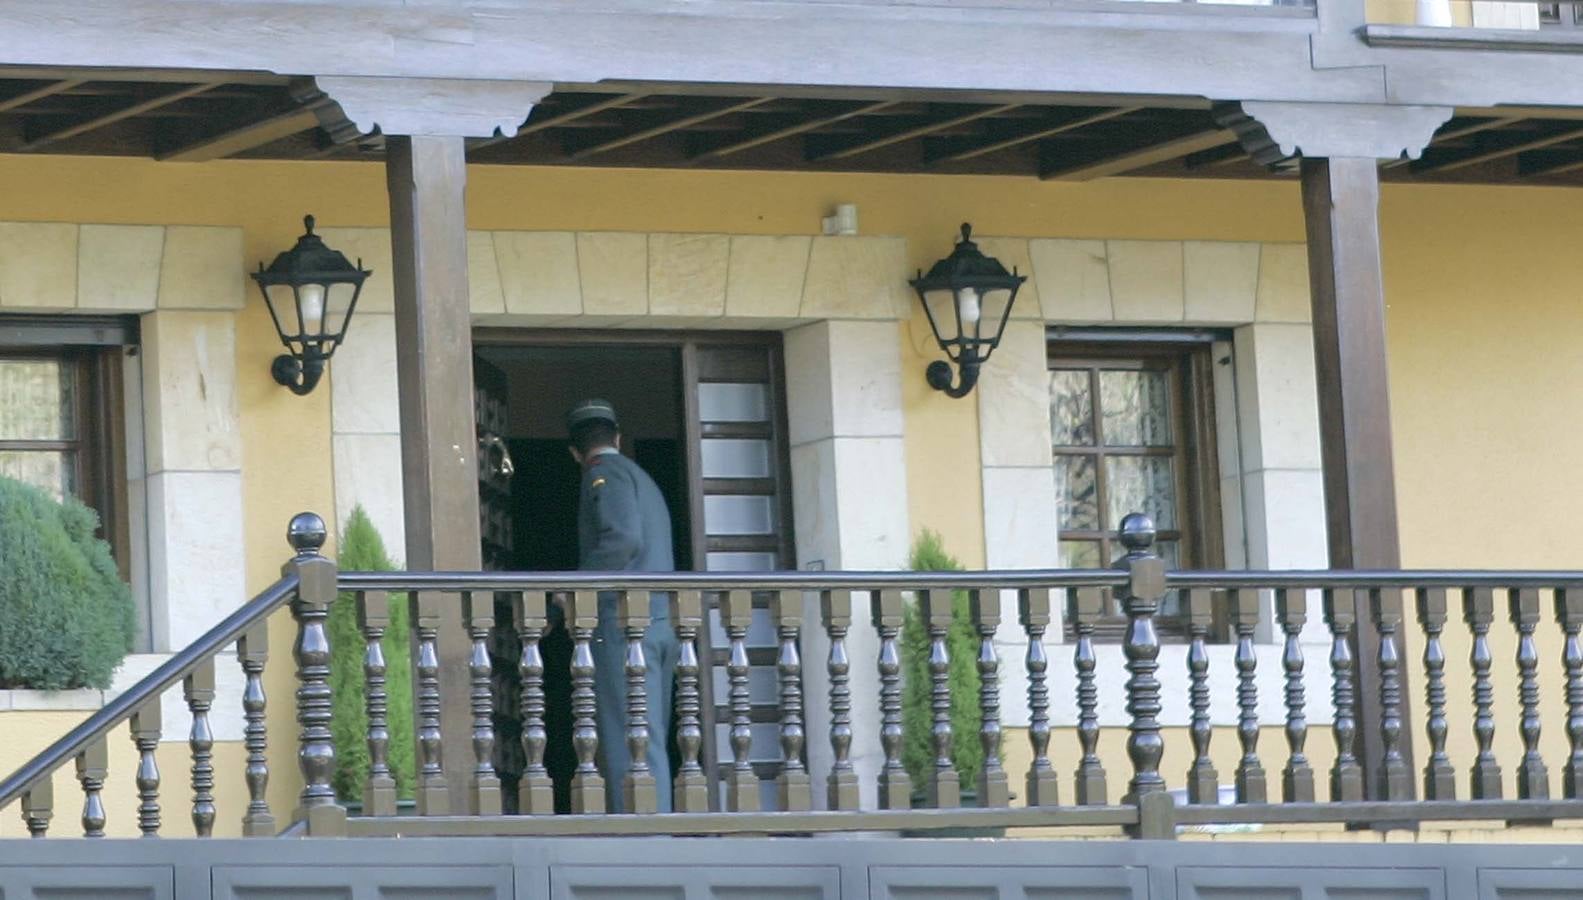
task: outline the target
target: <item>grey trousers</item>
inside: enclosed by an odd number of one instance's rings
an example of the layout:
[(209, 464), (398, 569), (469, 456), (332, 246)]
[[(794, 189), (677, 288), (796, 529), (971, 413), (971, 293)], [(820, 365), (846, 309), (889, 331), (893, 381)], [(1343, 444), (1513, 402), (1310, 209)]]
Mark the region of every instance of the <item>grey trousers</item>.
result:
[[(626, 740), (627, 720), (627, 693), (625, 667), (627, 638), (619, 623), (615, 595), (603, 593), (599, 599), (599, 621), (593, 644), (600, 767), (606, 782), (608, 810), (619, 813), (624, 811), (623, 779), (632, 765)], [(669, 598), (659, 593), (651, 597), (651, 622), (642, 641), (646, 669), (647, 709), (649, 740), (645, 758), (656, 782), (659, 813), (672, 812), (672, 786), (667, 745), (672, 717), (673, 681), (680, 648), (670, 618)]]

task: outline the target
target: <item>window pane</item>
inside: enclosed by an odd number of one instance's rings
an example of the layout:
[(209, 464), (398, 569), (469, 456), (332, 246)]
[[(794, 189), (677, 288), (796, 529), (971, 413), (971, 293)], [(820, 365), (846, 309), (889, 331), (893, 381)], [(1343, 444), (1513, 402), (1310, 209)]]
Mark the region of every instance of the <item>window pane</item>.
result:
[(1100, 529), (1096, 484), (1095, 461), (1091, 456), (1056, 456), (1055, 470), (1058, 506), (1058, 526), (1062, 531), (1083, 530), (1095, 531)]
[(1168, 446), (1172, 444), (1169, 410), (1168, 377), (1163, 371), (1102, 371), (1099, 375), (1103, 435), (1106, 446)]
[(42, 489), (59, 501), (74, 491), (73, 467), (68, 453), (48, 451), (0, 451), (0, 474)]
[(69, 440), (75, 437), (72, 426), (75, 401), (69, 370), (56, 360), (0, 359), (0, 440)]
[(1062, 568), (1078, 569), (1103, 568), (1100, 543), (1096, 541), (1080, 541), (1062, 540), (1059, 545)]
[(705, 422), (763, 422), (769, 420), (767, 385), (754, 383), (702, 383), (698, 385), (699, 399), (699, 418)]
[(712, 552), (707, 554), (707, 570), (711, 572), (737, 572), (772, 571), (777, 568), (776, 554), (764, 552)]
[(1176, 504), (1172, 460), (1167, 457), (1121, 456), (1108, 456), (1106, 459), (1108, 502), (1106, 528), (1116, 529), (1125, 515), (1134, 512), (1141, 512), (1151, 516), (1157, 529), (1174, 531), (1177, 527)]
[(1085, 370), (1071, 370), (1057, 369), (1050, 372), (1052, 437), (1053, 444), (1057, 446), (1091, 446), (1094, 442), (1092, 419), (1092, 402), (1089, 373)]
[(770, 476), (769, 445), (768, 440), (712, 438), (701, 441), (701, 462), (702, 476), (706, 478), (764, 478)]
[(704, 517), (707, 533), (713, 535), (761, 535), (773, 533), (772, 497), (767, 496), (708, 495), (704, 499)]

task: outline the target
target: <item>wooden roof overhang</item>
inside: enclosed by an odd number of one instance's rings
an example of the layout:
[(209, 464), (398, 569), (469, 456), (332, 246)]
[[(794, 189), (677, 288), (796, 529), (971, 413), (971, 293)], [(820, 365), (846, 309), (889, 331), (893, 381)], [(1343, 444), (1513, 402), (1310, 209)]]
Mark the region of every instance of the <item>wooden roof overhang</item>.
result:
[[(516, 135), (469, 141), (468, 159), (478, 164), (785, 171), (995, 175), (1080, 180), (1109, 176), (1267, 178), (1281, 175), (1251, 160), (1231, 132), (1219, 125), (1207, 99), (1033, 95), (1029, 96), (811, 91), (786, 86), (561, 85), (534, 108)], [(261, 73), (0, 70), (0, 153), (129, 156), (171, 161), (201, 161), (220, 158), (382, 160), (383, 137), (359, 133), (312, 81)], [(1442, 127), (1421, 160), (1382, 162), (1386, 181), (1583, 186), (1583, 109), (1463, 109)]]

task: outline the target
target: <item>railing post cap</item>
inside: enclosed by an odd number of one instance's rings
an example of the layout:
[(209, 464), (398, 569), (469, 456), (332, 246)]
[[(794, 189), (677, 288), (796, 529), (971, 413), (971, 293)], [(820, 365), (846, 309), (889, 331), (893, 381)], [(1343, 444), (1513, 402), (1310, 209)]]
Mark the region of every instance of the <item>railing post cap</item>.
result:
[(1129, 553), (1143, 553), (1148, 551), (1155, 541), (1157, 532), (1154, 523), (1150, 517), (1141, 513), (1130, 513), (1123, 518), (1119, 530), (1119, 540)]
[(298, 555), (316, 555), (323, 546), (327, 537), (327, 528), (323, 519), (317, 514), (310, 512), (301, 512), (294, 516), (288, 525), (287, 534), (288, 541)]

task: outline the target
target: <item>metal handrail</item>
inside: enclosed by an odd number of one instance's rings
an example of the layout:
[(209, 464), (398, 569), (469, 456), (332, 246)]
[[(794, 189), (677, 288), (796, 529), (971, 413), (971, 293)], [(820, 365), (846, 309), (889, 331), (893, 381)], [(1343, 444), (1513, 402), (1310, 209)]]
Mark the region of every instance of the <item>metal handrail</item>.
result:
[(1011, 570), (1007, 571), (764, 572), (656, 573), (614, 572), (340, 572), (337, 581), (342, 590), (426, 591), (445, 592), (486, 591), (722, 591), (931, 590), (976, 590), (1103, 587), (1122, 587), (1129, 577), (1122, 570)]
[(5, 807), (104, 735), (149, 702), (158, 702), (162, 693), (239, 638), (251, 627), (282, 606), (294, 596), (298, 585), (297, 575), (286, 575), (242, 606), (30, 760), (0, 783), (0, 808)]
[(1286, 570), (1270, 571), (1171, 571), (1166, 573), (1166, 585), (1171, 588), (1198, 589), (1302, 589), (1491, 588), (1530, 588), (1583, 587), (1583, 571), (1569, 570), (1467, 570)]

